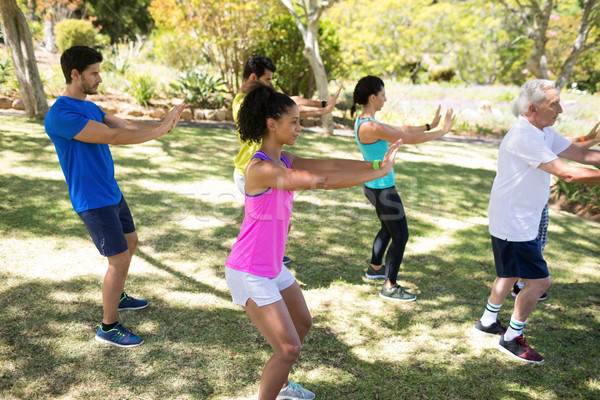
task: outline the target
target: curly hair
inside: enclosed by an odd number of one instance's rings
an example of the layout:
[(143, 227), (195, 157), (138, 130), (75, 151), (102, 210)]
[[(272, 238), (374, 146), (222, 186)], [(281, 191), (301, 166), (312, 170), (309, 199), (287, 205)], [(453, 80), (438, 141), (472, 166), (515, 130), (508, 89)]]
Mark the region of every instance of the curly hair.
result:
[(369, 96), (373, 94), (377, 95), (384, 87), (384, 83), (379, 77), (373, 76), (365, 76), (358, 81), (354, 89), (353, 96), (353, 104), (351, 108), (351, 117), (353, 116), (356, 110), (356, 105), (363, 105), (368, 104)]
[(237, 127), (241, 140), (247, 142), (261, 142), (267, 131), (267, 126), (266, 122), (269, 117), (278, 120), (287, 113), (290, 107), (296, 106), (296, 103), (289, 97), (274, 90), (274, 89), (259, 82), (256, 82), (251, 86), (240, 107), (237, 120)]
[(71, 71), (75, 68), (80, 74), (89, 66), (103, 61), (102, 54), (96, 50), (86, 46), (73, 46), (63, 52), (60, 59), (61, 67), (67, 84), (70, 84), (72, 80)]

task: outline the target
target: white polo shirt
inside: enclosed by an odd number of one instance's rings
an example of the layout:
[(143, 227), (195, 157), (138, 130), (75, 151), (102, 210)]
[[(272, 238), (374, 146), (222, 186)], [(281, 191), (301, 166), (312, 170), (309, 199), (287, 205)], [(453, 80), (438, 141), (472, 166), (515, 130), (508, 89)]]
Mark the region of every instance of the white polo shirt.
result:
[(500, 239), (517, 242), (534, 240), (537, 236), (542, 211), (548, 200), (550, 192), (550, 174), (538, 168), (540, 164), (550, 162), (557, 158), (557, 154), (567, 149), (572, 143), (551, 127), (547, 127), (542, 130), (538, 129), (521, 115), (518, 120), (505, 136), (499, 148), (497, 173), (493, 183), (488, 210), (490, 234)]

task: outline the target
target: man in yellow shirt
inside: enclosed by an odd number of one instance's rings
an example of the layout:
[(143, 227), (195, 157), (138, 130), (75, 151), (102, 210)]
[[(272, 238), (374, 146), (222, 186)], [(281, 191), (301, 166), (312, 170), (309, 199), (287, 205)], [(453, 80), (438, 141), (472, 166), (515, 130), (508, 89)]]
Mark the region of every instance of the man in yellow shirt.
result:
[[(237, 115), (250, 85), (255, 81), (259, 81), (268, 86), (272, 86), (271, 82), (276, 68), (272, 61), (268, 57), (258, 54), (251, 57), (246, 61), (243, 72), (243, 82), (239, 92), (235, 97), (232, 103), (233, 120), (237, 123)], [(300, 118), (321, 116), (332, 112), (337, 102), (338, 97), (342, 88), (341, 84), (336, 93), (328, 100), (323, 100), (319, 101), (306, 99), (298, 96), (291, 97), (298, 106), (299, 110)], [(233, 175), (236, 185), (242, 194), (245, 194), (245, 186), (244, 175), (246, 167), (254, 154), (260, 149), (262, 143), (249, 142), (245, 142), (240, 139), (238, 131), (238, 137), (241, 146), (239, 151), (234, 160), (235, 169)], [(282, 263), (286, 264), (292, 260), (285, 255)]]
[[(258, 54), (251, 57), (246, 61), (243, 72), (243, 82), (239, 92), (235, 97), (232, 104), (233, 118), (237, 123), (237, 114), (245, 96), (248, 88), (253, 81), (259, 81), (270, 87), (276, 67), (268, 57)], [(338, 90), (328, 101), (323, 100), (319, 101), (315, 100), (311, 100), (296, 96), (291, 97), (298, 106), (301, 118), (321, 116), (332, 112), (337, 102), (342, 87), (341, 84)], [(261, 147), (261, 143), (254, 143), (244, 142), (240, 140), (241, 147), (234, 160), (234, 180), (241, 193), (245, 195), (245, 190), (244, 175), (245, 169), (251, 158)]]

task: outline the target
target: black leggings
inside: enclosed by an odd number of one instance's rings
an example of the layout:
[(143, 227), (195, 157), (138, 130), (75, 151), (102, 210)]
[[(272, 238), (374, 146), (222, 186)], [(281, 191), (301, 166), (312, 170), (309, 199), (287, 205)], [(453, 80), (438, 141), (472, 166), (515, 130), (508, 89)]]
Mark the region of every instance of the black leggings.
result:
[(376, 265), (381, 265), (385, 253), (386, 277), (392, 284), (396, 284), (396, 281), (409, 235), (406, 217), (403, 205), (395, 187), (380, 189), (374, 189), (363, 186), (364, 194), (375, 207), (377, 215), (381, 223), (381, 227), (374, 240), (371, 260), (371, 264)]

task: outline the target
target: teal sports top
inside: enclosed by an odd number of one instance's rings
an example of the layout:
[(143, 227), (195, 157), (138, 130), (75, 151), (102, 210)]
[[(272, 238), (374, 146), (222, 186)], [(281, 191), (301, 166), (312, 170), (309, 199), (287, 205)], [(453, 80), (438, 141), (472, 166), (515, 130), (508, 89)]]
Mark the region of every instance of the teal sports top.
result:
[[(389, 143), (381, 139), (371, 144), (364, 144), (360, 142), (358, 135), (359, 126), (365, 121), (372, 121), (376, 123), (380, 123), (372, 118), (363, 118), (365, 119), (358, 118), (355, 125), (355, 138), (362, 155), (365, 161), (369, 161), (382, 160), (384, 157), (389, 147)], [(393, 167), (388, 175), (365, 183), (365, 186), (374, 189), (380, 189), (389, 188), (395, 186), (394, 170)]]

